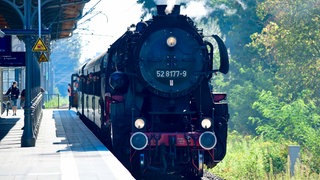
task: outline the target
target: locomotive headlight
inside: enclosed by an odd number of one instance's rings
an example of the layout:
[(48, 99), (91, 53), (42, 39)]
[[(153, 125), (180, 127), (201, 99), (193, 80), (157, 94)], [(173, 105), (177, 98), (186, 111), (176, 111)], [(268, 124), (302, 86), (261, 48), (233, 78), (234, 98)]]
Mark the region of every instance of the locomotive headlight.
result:
[(177, 41), (175, 37), (171, 36), (168, 38), (167, 39), (167, 45), (170, 47), (174, 47), (176, 45)]
[(209, 129), (212, 125), (212, 120), (209, 118), (204, 118), (203, 120), (202, 118), (201, 124), (202, 128), (207, 129)]
[(137, 118), (134, 123), (134, 125), (137, 129), (141, 129), (144, 128), (145, 124), (145, 120), (142, 118)]

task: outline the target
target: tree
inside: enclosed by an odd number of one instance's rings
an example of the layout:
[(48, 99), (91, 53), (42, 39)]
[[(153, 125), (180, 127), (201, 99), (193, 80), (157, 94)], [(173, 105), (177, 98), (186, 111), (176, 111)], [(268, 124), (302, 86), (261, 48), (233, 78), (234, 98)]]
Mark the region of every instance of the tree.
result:
[(260, 95), (258, 100), (253, 104), (253, 108), (258, 110), (263, 116), (263, 118), (256, 117), (252, 117), (252, 120), (256, 121), (257, 126), (258, 124), (257, 133), (262, 134), (265, 138), (277, 141), (282, 141), (282, 139), (286, 139), (294, 142), (298, 142), (305, 149), (313, 154), (312, 162), (313, 163), (309, 165), (313, 168), (313, 170), (319, 173), (320, 158), (320, 154), (318, 148), (320, 145), (318, 138), (320, 135), (319, 127), (320, 129), (320, 118), (319, 111), (315, 105), (316, 104), (306, 104), (304, 101), (304, 96), (308, 94), (306, 94), (300, 98), (296, 100), (289, 103), (283, 102), (270, 91), (262, 91)]
[(313, 155), (310, 164), (314, 171), (320, 173), (320, 155), (318, 148), (320, 145), (317, 139), (320, 134), (320, 122), (319, 97), (320, 81), (319, 83), (320, 61), (320, 53), (319, 49), (320, 45), (320, 5), (318, 1), (312, 0), (268, 0), (258, 5), (258, 13), (260, 18), (266, 20), (266, 24), (261, 33), (256, 33), (251, 36), (253, 41), (247, 47), (251, 52), (255, 53), (256, 58), (252, 59), (256, 64), (260, 64), (261, 68), (255, 67), (260, 72), (270, 72), (272, 80), (272, 86), (267, 87), (260, 93), (259, 98), (252, 106), (262, 115), (250, 117), (257, 125), (257, 132), (263, 134), (272, 139), (278, 139), (285, 138), (299, 143)]
[(252, 59), (257, 56), (246, 47), (246, 45), (251, 42), (250, 35), (256, 32), (260, 32), (263, 26), (263, 21), (259, 19), (256, 13), (256, 9), (257, 5), (256, 0), (250, 0), (245, 2), (241, 1), (234, 1), (221, 0), (217, 1), (209, 1), (214, 10), (210, 13), (210, 18), (216, 19), (222, 33), (226, 39), (226, 45), (230, 52), (231, 61), (230, 62), (229, 83), (228, 81), (229, 86), (225, 86), (224, 91), (228, 92), (229, 96), (230, 112), (231, 115), (230, 128), (245, 134), (255, 134), (256, 125), (249, 120), (249, 117), (253, 115), (259, 115), (256, 111), (252, 109), (252, 105), (257, 98), (258, 94), (265, 85), (270, 83), (268, 79), (269, 74), (259, 70), (260, 65), (252, 63)]
[(319, 2), (314, 0), (301, 1), (287, 0), (271, 0), (259, 5), (259, 13), (261, 18), (266, 18), (266, 14), (270, 14), (267, 25), (260, 34), (256, 33), (252, 36), (253, 42), (249, 45), (255, 49), (259, 49), (258, 52), (261, 58), (266, 62), (267, 68), (270, 67), (274, 68), (274, 84), (275, 88), (278, 93), (277, 96), (281, 97), (284, 101), (289, 102), (298, 98), (302, 95), (299, 94), (304, 90), (308, 88), (310, 97), (305, 97), (310, 101), (315, 101), (317, 105), (320, 105), (319, 97), (320, 79), (319, 81), (320, 73), (320, 15), (319, 17), (320, 9)]
[(53, 68), (55, 69), (54, 81), (55, 87), (57, 87), (62, 96), (67, 96), (67, 86), (69, 82), (70, 84), (71, 79), (71, 75), (79, 65), (79, 61), (81, 53), (81, 43), (79, 40), (78, 34), (75, 34), (75, 35), (71, 37), (66, 39), (62, 39), (52, 42), (51, 48), (52, 47), (50, 58), (51, 59), (53, 64)]

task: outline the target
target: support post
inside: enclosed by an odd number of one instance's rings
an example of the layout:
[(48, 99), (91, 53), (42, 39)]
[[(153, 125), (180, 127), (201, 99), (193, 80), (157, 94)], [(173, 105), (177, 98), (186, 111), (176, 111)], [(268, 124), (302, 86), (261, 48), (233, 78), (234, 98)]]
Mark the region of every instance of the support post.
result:
[[(25, 91), (26, 95), (24, 113), (24, 129), (23, 134), (21, 138), (21, 147), (34, 147), (35, 145), (36, 140), (35, 136), (33, 132), (33, 124), (31, 116), (31, 100), (32, 78), (32, 73), (33, 75), (32, 68), (33, 62), (32, 47), (31, 42), (33, 42), (31, 36), (27, 35), (25, 36), (26, 54), (26, 86)], [(24, 9), (25, 14), (26, 30), (30, 30), (31, 28), (31, 2), (33, 1), (28, 0), (24, 0), (25, 10)]]
[(290, 175), (293, 176), (294, 176), (294, 167), (297, 160), (298, 159), (299, 159), (300, 150), (300, 146), (296, 145), (289, 145), (288, 147), (289, 151), (290, 163)]

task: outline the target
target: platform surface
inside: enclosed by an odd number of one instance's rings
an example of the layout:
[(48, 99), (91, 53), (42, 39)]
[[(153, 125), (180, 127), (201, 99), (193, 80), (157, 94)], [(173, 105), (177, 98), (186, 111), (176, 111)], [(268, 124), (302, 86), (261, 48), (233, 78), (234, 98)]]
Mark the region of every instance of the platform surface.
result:
[(22, 128), (24, 123), (24, 115), (22, 110), (18, 110), (17, 116), (8, 116), (2, 115), (0, 121), (0, 179), (3, 180), (91, 180), (129, 180), (134, 179), (130, 173), (93, 134), (81, 121), (74, 111), (64, 110), (50, 110), (44, 109), (43, 115), (38, 136), (35, 147), (21, 147), (21, 137), (23, 132)]

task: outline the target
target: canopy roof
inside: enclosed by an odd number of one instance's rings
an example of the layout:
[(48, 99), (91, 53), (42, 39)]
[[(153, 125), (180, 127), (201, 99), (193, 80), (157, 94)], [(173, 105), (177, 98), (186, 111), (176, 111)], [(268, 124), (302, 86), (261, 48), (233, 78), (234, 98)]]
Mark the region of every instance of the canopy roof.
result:
[[(73, 32), (77, 26), (77, 21), (81, 19), (83, 9), (86, 3), (91, 0), (41, 0), (41, 29), (49, 31), (51, 36), (50, 39), (52, 40), (64, 38), (71, 36)], [(0, 30), (24, 30), (27, 22), (26, 20), (25, 13), (26, 5), (24, 4), (25, 0), (0, 0)], [(38, 0), (31, 0), (31, 6), (30, 23), (31, 29), (38, 31)]]

